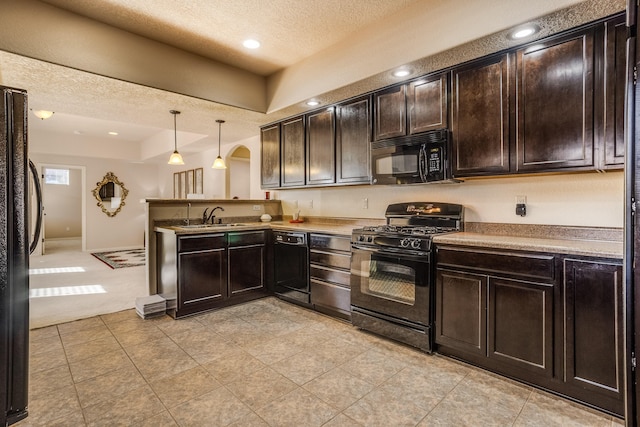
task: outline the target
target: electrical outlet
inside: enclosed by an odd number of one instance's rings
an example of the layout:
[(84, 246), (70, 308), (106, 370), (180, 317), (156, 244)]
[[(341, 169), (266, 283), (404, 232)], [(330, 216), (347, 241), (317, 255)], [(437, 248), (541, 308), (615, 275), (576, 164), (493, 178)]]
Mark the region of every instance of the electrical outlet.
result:
[(516, 206), (515, 211), (516, 215), (518, 215), (522, 217), (526, 216), (526, 196), (522, 195), (518, 195), (520, 196), (516, 196)]
[(310, 200), (303, 202), (303, 207), (310, 209), (313, 209), (313, 200)]
[(253, 210), (256, 211), (260, 211), (262, 209), (261, 205), (253, 205)]
[(363, 200), (362, 198), (362, 208), (364, 209), (368, 209), (368, 198), (364, 198)]

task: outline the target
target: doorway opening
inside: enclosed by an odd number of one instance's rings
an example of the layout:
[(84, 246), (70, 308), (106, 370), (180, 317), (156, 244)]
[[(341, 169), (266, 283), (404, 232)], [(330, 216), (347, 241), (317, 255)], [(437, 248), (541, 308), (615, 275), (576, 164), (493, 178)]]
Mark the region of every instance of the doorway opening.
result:
[(250, 199), (250, 151), (247, 147), (240, 145), (234, 149), (228, 157), (228, 163), (226, 181), (226, 198), (233, 199)]
[(40, 246), (34, 253), (43, 255), (55, 251), (84, 251), (86, 247), (85, 229), (86, 225), (85, 190), (86, 185), (85, 174), (85, 167), (54, 164), (40, 164), (43, 205), (43, 219)]

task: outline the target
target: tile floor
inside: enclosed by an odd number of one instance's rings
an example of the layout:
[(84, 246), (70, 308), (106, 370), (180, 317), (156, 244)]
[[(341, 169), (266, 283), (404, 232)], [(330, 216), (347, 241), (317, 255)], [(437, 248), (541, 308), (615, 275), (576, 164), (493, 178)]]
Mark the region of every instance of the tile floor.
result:
[(619, 426), (622, 421), (584, 407), (440, 356), (431, 356), (360, 331), (347, 324), (271, 297), (177, 321), (167, 317), (141, 321), (132, 309), (33, 330), (31, 336), (30, 416), (16, 426), (241, 426), (520, 426)]

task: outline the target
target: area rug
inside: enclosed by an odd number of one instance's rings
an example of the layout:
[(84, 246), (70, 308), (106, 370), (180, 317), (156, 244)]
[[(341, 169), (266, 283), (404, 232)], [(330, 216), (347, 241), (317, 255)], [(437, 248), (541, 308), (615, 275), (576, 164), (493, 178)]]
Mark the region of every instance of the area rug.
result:
[(140, 266), (145, 265), (145, 249), (133, 249), (131, 250), (125, 250), (101, 252), (92, 253), (92, 255), (113, 269)]

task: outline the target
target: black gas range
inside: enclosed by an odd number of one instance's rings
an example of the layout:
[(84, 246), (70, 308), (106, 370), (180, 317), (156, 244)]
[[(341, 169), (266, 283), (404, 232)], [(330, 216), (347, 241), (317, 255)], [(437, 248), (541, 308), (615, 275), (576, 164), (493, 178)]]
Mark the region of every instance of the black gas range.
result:
[(455, 204), (423, 202), (393, 204), (388, 206), (385, 215), (387, 221), (385, 225), (355, 229), (352, 234), (351, 283), (352, 322), (356, 326), (428, 351), (432, 349), (433, 299), (434, 294), (432, 255), (433, 251), (432, 237), (438, 234), (455, 232), (463, 230), (463, 206)]

